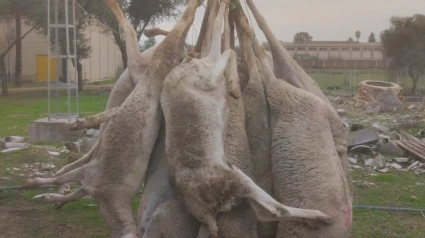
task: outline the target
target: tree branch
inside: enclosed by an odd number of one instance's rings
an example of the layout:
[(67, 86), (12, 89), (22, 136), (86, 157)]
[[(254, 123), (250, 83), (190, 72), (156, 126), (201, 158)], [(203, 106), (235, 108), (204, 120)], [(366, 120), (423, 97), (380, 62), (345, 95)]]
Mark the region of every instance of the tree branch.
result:
[[(16, 39), (4, 52), (0, 54), (0, 56), (1, 58), (5, 56), (15, 45), (16, 43)], [(23, 40), (29, 33), (33, 31), (36, 27), (33, 27), (30, 29), (23, 35), (22, 36), (20, 39)]]

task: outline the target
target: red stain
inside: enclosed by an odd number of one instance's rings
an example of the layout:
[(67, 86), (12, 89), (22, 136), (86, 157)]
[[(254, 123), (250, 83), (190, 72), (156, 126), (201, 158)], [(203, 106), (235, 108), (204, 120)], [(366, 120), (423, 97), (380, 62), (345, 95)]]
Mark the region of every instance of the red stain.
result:
[(352, 210), (350, 206), (347, 206), (346, 215), (345, 223), (345, 227), (347, 227), (351, 224), (352, 216)]

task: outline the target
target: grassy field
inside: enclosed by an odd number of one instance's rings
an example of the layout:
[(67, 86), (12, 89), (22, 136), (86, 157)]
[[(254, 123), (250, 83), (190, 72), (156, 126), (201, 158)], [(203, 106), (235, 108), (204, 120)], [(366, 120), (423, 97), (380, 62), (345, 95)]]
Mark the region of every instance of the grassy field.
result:
[[(40, 190), (17, 191), (13, 190), (0, 190), (0, 237), (92, 237), (109, 237), (108, 232), (98, 212), (95, 202), (89, 199), (84, 199), (67, 205), (59, 210), (55, 209), (50, 205), (43, 204), (31, 198), (36, 194), (48, 192), (57, 192), (57, 188)], [(354, 204), (382, 206), (393, 206), (425, 209), (425, 177), (405, 172), (401, 173), (393, 172), (372, 176), (372, 171), (362, 170), (356, 170), (352, 172), (355, 190)], [(423, 215), (418, 213), (406, 213), (360, 210), (354, 209), (354, 215), (353, 238), (383, 237), (412, 238), (425, 237), (425, 219)], [(26, 136), (28, 123), (35, 119), (46, 116), (46, 92), (41, 90), (37, 92), (12, 94), (8, 97), (0, 97), (0, 111), (2, 115), (0, 122), (0, 136), (15, 135)], [(38, 168), (41, 163), (53, 163), (57, 169), (66, 164), (67, 155), (63, 154), (58, 157), (51, 157), (47, 155), (47, 150), (37, 146), (28, 150), (4, 154), (0, 152), (0, 186), (21, 185), (24, 178), (32, 174), (34, 168)], [(99, 112), (104, 109), (107, 99), (106, 95), (97, 95), (90, 92), (81, 93), (80, 108), (83, 116)], [(374, 186), (362, 188), (358, 185), (365, 181), (376, 184)], [(138, 205), (138, 199), (135, 199), (133, 207), (136, 212)], [(54, 145), (59, 149), (63, 145)], [(320, 85), (325, 84), (319, 80)]]

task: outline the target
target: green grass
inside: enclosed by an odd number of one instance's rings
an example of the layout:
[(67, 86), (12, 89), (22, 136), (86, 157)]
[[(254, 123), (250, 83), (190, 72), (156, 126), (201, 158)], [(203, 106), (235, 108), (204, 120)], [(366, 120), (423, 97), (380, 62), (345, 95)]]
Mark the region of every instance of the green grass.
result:
[[(329, 86), (338, 86), (342, 88), (340, 90), (336, 90), (333, 92), (346, 93), (350, 93), (350, 87), (352, 92), (356, 94), (357, 86), (361, 81), (366, 80), (391, 81), (389, 76), (386, 71), (378, 70), (372, 70), (369, 74), (369, 70), (357, 70), (355, 74), (353, 70), (320, 70), (314, 69), (307, 71), (309, 74), (325, 92)], [(412, 82), (410, 78), (399, 78), (400, 84), (403, 88), (405, 93), (410, 92), (410, 88), (412, 87)], [(418, 83), (418, 90), (425, 88), (424, 84), (425, 80), (421, 80), (422, 84)], [(353, 75), (350, 77), (350, 73)], [(351, 86), (350, 84), (350, 80), (351, 78)]]
[[(372, 176), (370, 171), (359, 172), (357, 171), (352, 173), (353, 180), (356, 181), (355, 188), (354, 204), (380, 206), (401, 207), (425, 209), (425, 186), (415, 184), (418, 183), (425, 183), (425, 175), (419, 176), (409, 172), (394, 172)], [(364, 210), (355, 210), (352, 237), (356, 237), (360, 238), (367, 237), (391, 237), (410, 238), (425, 237), (425, 219), (421, 213), (406, 213)], [(361, 188), (357, 186), (361, 180), (376, 184), (374, 186), (366, 188)]]
[[(21, 93), (12, 94), (6, 97), (0, 97), (0, 112), (2, 112), (2, 117), (0, 121), (0, 137), (3, 136), (16, 135), (27, 136), (28, 125), (31, 121), (42, 118), (47, 117), (48, 104), (47, 101), (47, 90), (41, 90), (33, 92)], [(94, 95), (89, 92), (80, 93), (79, 99), (80, 98), (79, 102), (80, 114), (82, 117), (100, 112), (104, 110), (109, 95)], [(60, 112), (67, 112), (66, 99), (64, 95), (59, 102), (60, 108), (59, 106)], [(55, 112), (55, 101), (53, 97), (52, 99), (51, 112)], [(75, 100), (71, 100), (71, 105), (73, 105), (75, 112)]]

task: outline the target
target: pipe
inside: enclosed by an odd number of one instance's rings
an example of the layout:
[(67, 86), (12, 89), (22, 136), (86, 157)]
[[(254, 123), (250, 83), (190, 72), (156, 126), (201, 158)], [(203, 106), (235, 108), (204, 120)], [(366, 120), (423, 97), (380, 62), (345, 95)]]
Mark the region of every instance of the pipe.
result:
[[(0, 191), (3, 190), (23, 190), (26, 189), (22, 186), (0, 186)], [(45, 185), (37, 187), (38, 188), (57, 188), (60, 186), (56, 185)]]
[(394, 207), (375, 206), (359, 205), (353, 205), (353, 209), (370, 210), (376, 210), (387, 211), (406, 212), (414, 212), (425, 213), (425, 209), (406, 208)]

